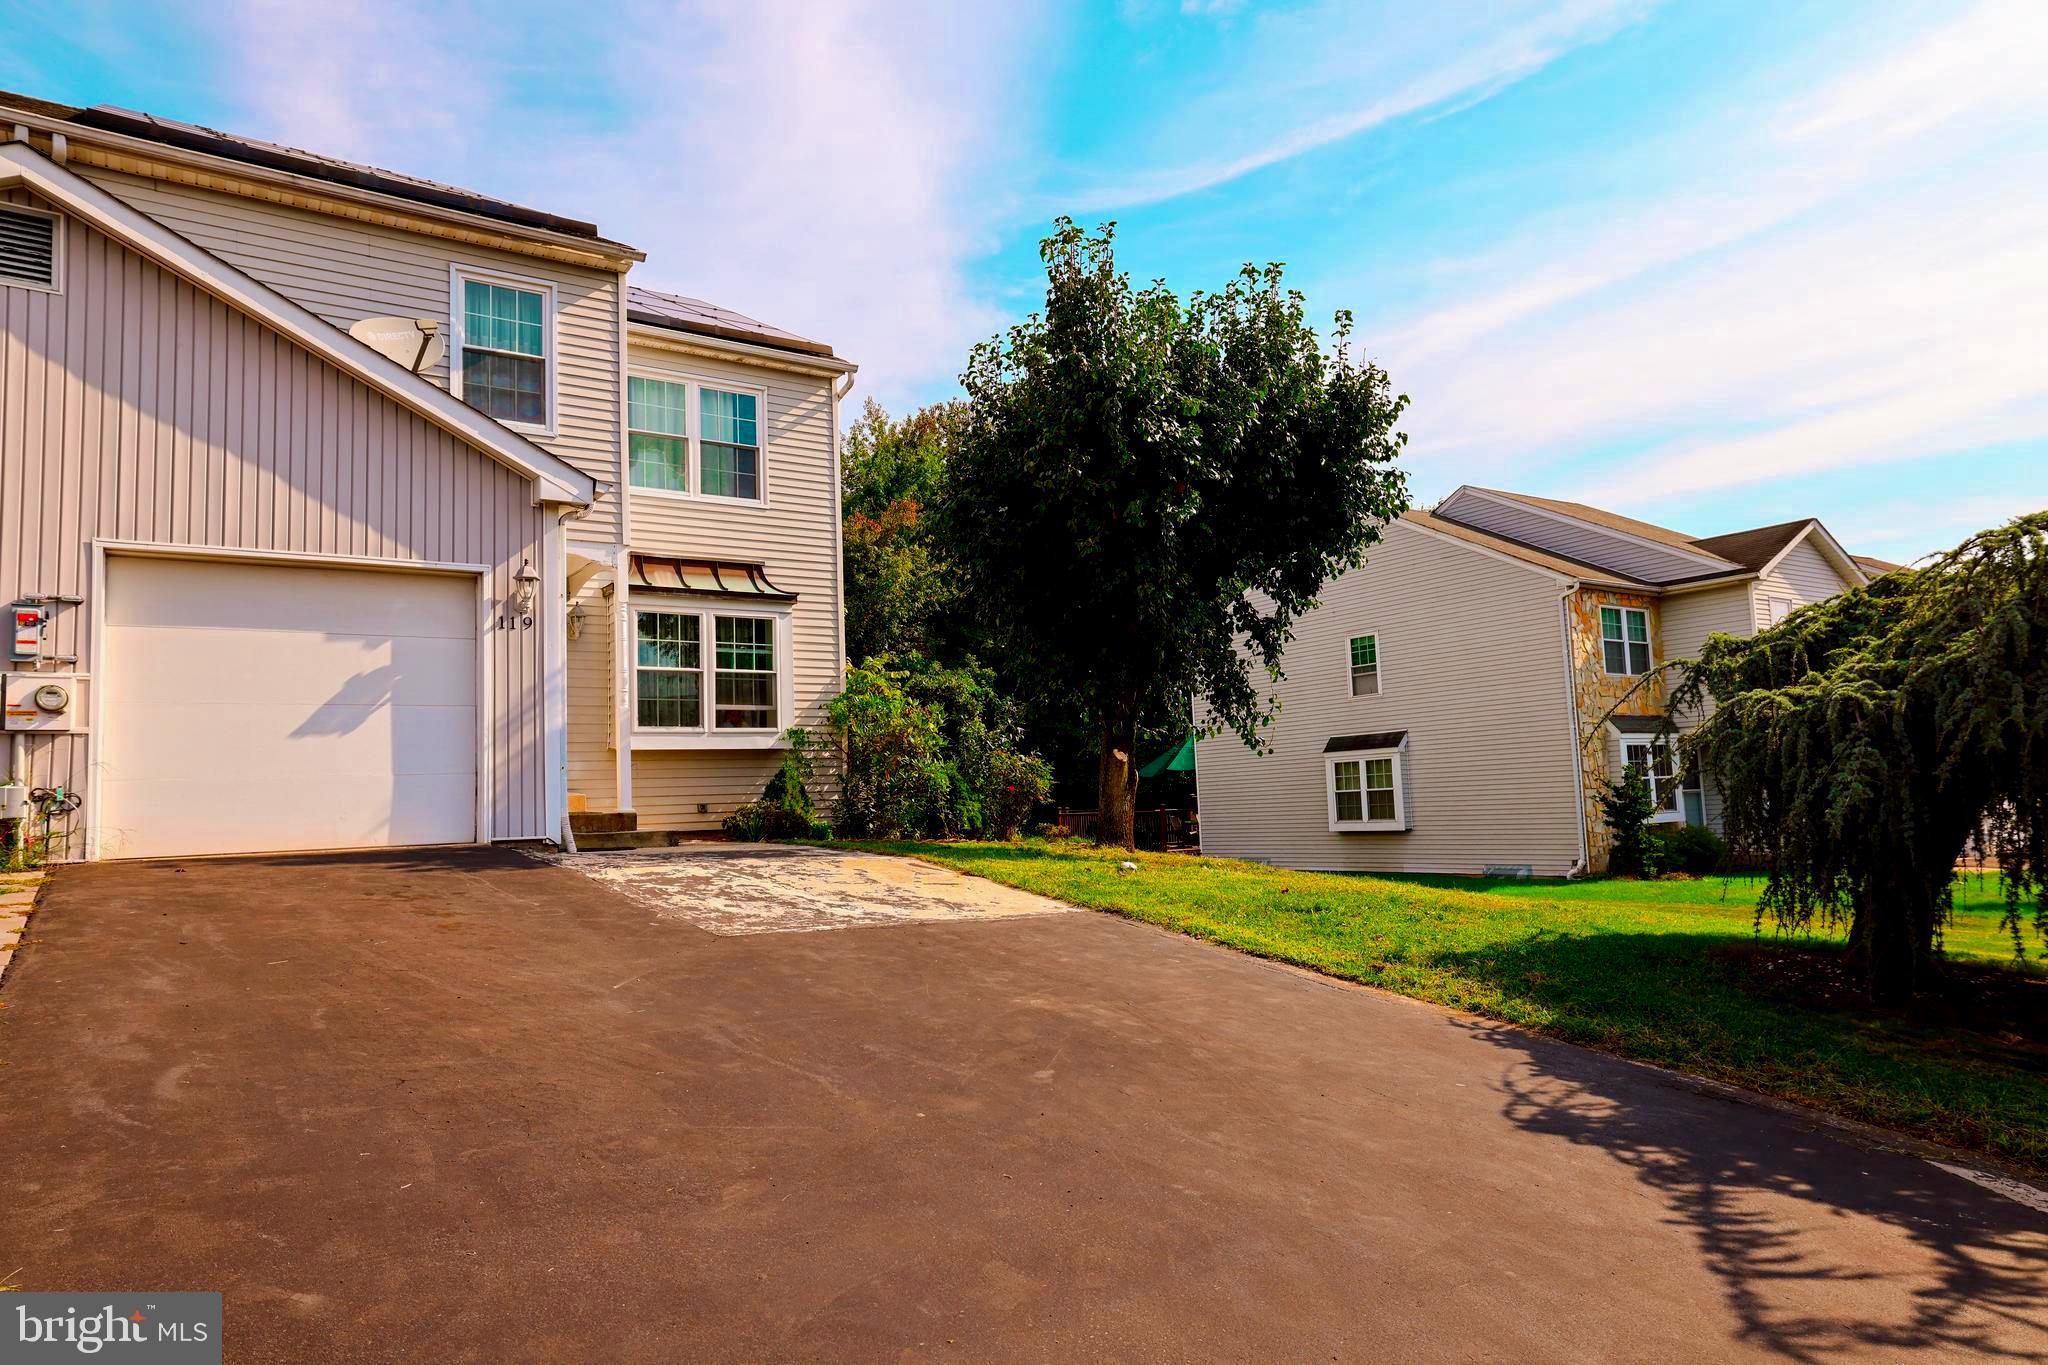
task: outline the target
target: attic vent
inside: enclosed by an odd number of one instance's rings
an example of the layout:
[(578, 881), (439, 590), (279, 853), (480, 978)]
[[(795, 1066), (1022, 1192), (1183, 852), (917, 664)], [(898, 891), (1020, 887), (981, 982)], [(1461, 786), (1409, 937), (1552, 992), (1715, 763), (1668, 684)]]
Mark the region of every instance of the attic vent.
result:
[(0, 283), (28, 285), (51, 289), (56, 287), (56, 240), (57, 220), (49, 214), (8, 207), (0, 207)]

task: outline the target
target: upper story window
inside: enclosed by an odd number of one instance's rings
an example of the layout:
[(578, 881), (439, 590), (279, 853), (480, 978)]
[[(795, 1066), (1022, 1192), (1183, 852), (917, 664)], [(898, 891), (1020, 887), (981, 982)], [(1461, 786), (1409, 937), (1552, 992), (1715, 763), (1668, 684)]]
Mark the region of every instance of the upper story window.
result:
[(765, 501), (765, 479), (761, 425), (764, 397), (761, 391), (694, 380), (633, 376), (629, 378), (629, 477), (633, 488), (747, 502)]
[(1376, 634), (1352, 637), (1349, 643), (1350, 669), (1350, 691), (1353, 696), (1377, 695), (1380, 690), (1379, 659)]
[(544, 433), (552, 429), (552, 289), (540, 283), (458, 274), (456, 306), (458, 355), (455, 369), (459, 396), (471, 406), (508, 425)]
[(56, 292), (61, 278), (61, 219), (44, 210), (0, 204), (0, 284)]
[(1794, 603), (1789, 599), (1778, 597), (1766, 598), (1766, 608), (1768, 624), (1775, 625), (1786, 619), (1794, 608)]
[(632, 486), (678, 492), (688, 492), (688, 457), (687, 388), (686, 384), (634, 376), (628, 379), (628, 414), (630, 477)]
[(702, 492), (710, 496), (758, 500), (760, 495), (760, 453), (758, 431), (758, 403), (755, 394), (700, 387)]
[(1647, 612), (1637, 608), (1601, 607), (1600, 613), (1605, 672), (1611, 675), (1638, 675), (1648, 673), (1651, 668), (1650, 638)]

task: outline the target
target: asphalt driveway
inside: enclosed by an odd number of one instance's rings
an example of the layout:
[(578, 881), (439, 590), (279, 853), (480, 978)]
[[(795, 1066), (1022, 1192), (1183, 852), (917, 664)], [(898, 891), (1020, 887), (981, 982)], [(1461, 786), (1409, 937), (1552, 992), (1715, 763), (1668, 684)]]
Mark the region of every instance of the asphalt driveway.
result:
[(504, 851), (90, 866), (58, 875), (0, 999), (0, 1134), (10, 1162), (0, 1204), (0, 1281), (28, 1289), (221, 1289), (229, 1360), (1138, 1359), (1660, 1359), (2048, 1355), (2048, 1217), (1909, 1156), (1866, 1150), (1778, 1113), (1703, 1094), (1649, 1070), (1091, 913), (964, 915), (819, 932), (718, 933), (577, 870)]

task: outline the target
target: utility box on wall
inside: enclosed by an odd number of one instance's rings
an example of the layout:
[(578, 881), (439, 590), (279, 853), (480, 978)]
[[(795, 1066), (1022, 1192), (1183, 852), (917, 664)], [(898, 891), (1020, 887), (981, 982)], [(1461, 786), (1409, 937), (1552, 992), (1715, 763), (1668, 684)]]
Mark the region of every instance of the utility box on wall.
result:
[(11, 631), (10, 658), (15, 663), (32, 662), (41, 658), (43, 650), (43, 635), (50, 614), (41, 603), (33, 601), (16, 601), (8, 608)]
[(86, 688), (89, 681), (83, 674), (25, 673), (6, 674), (0, 692), (4, 694), (4, 706), (0, 706), (0, 729), (10, 732), (73, 732), (86, 730)]

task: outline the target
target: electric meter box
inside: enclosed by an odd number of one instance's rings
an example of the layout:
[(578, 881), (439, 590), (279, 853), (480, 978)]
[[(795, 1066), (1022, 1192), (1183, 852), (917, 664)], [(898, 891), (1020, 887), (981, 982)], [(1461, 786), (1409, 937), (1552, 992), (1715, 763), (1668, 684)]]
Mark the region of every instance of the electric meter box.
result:
[(75, 674), (40, 672), (7, 673), (0, 691), (4, 691), (4, 707), (0, 707), (0, 729), (10, 732), (73, 732), (86, 730), (86, 676)]

